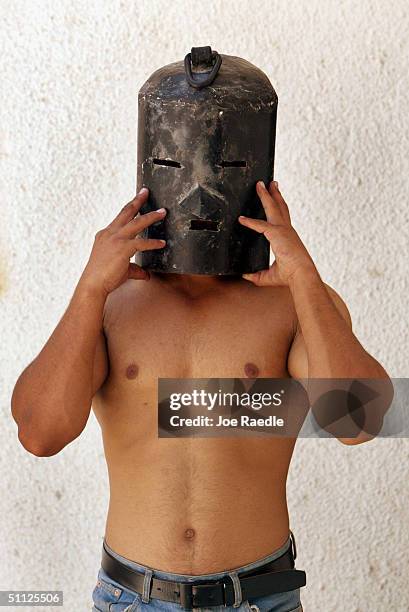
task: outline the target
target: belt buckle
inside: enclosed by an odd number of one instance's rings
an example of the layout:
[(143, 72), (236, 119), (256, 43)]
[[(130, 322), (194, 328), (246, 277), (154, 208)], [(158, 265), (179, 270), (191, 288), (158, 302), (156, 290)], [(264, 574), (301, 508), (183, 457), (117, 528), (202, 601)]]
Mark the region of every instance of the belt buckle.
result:
[(179, 602), (182, 607), (192, 609), (193, 607), (193, 598), (192, 585), (189, 583), (179, 583)]
[[(194, 587), (197, 586), (190, 583), (179, 583), (179, 601), (180, 605), (184, 608), (193, 609), (199, 607), (194, 605)], [(222, 580), (221, 583), (223, 587), (223, 607), (233, 606), (235, 600), (234, 595), (234, 589), (233, 584), (230, 580), (226, 581)]]
[(235, 602), (234, 589), (233, 583), (229, 577), (228, 581), (222, 580), (223, 590), (223, 596), (224, 604), (223, 602), (224, 607), (229, 607), (233, 606), (234, 602)]

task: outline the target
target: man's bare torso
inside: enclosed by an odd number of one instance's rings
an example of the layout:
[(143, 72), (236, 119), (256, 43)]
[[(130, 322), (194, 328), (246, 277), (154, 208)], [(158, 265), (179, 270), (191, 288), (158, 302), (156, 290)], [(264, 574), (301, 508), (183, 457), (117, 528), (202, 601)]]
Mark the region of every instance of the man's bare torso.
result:
[(153, 275), (149, 282), (128, 281), (110, 294), (106, 305), (104, 323), (110, 369), (107, 379), (94, 398), (93, 408), (102, 430), (110, 482), (110, 502), (105, 535), (108, 543), (114, 550), (128, 558), (158, 569), (187, 574), (209, 573), (237, 567), (267, 555), (282, 545), (288, 536), (289, 526), (285, 488), (288, 469), (295, 442), (289, 438), (157, 438), (157, 379), (161, 377), (178, 378), (223, 377), (288, 377), (287, 358), (296, 328), (296, 315), (289, 290), (285, 288), (259, 288), (241, 279), (235, 280), (210, 278), (198, 291), (179, 282), (178, 275)]

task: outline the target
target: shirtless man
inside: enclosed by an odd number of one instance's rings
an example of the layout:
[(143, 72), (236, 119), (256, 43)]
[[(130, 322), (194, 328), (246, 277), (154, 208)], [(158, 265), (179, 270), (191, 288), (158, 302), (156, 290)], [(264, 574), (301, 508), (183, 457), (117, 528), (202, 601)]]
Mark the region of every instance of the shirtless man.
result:
[[(92, 406), (101, 427), (110, 483), (110, 500), (105, 535), (107, 546), (121, 557), (157, 570), (192, 576), (215, 573), (250, 564), (278, 550), (289, 540), (289, 521), (286, 499), (286, 478), (295, 442), (294, 438), (157, 438), (157, 378), (233, 377), (304, 378), (308, 377), (387, 378), (384, 368), (363, 348), (353, 333), (347, 308), (337, 293), (323, 282), (309, 254), (291, 224), (288, 208), (276, 184), (257, 183), (256, 189), (266, 214), (266, 221), (240, 217), (240, 223), (266, 236), (276, 260), (269, 270), (241, 277), (165, 274), (150, 274), (129, 260), (139, 250), (163, 248), (163, 243), (138, 237), (144, 228), (165, 217), (165, 210), (136, 215), (148, 196), (146, 187), (96, 236), (92, 252), (66, 311), (46, 344), (17, 380), (12, 399), (12, 414), (18, 425), (18, 439), (28, 451), (43, 458), (57, 453), (83, 432)], [(116, 601), (132, 592), (119, 587), (104, 594)], [(356, 438), (340, 439), (344, 444), (356, 444), (371, 438), (365, 433)], [(299, 599), (294, 606), (290, 603), (263, 609), (301, 610)]]

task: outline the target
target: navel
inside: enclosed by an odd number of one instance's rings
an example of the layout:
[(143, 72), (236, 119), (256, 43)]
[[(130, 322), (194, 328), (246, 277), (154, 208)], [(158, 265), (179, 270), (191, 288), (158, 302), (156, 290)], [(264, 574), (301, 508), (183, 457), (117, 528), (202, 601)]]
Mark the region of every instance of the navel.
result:
[(195, 530), (191, 528), (189, 528), (185, 530), (184, 535), (186, 539), (190, 539), (194, 538), (195, 534)]
[(245, 364), (244, 369), (245, 375), (249, 378), (256, 378), (259, 374), (259, 368), (253, 363), (249, 363), (251, 362)]
[(139, 369), (137, 365), (134, 363), (133, 363), (129, 365), (128, 366), (126, 370), (126, 377), (129, 379), (133, 379), (137, 377)]

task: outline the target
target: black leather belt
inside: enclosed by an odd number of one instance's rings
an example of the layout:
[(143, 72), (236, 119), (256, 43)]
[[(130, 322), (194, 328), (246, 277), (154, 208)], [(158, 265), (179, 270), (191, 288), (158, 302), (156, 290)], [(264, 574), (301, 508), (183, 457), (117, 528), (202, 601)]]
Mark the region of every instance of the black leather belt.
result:
[[(151, 580), (150, 597), (181, 604), (183, 608), (191, 609), (196, 607), (231, 606), (235, 603), (235, 596), (233, 582), (227, 574), (222, 579), (206, 582), (176, 582), (168, 580), (161, 580), (152, 576)], [(262, 566), (239, 575), (243, 601), (271, 594), (290, 591), (306, 585), (306, 576), (304, 571), (294, 569), (295, 547), (290, 546), (288, 550), (280, 557)], [(112, 556), (103, 545), (102, 556), (102, 568), (111, 578), (123, 586), (140, 594), (143, 594), (144, 574), (130, 568)]]

